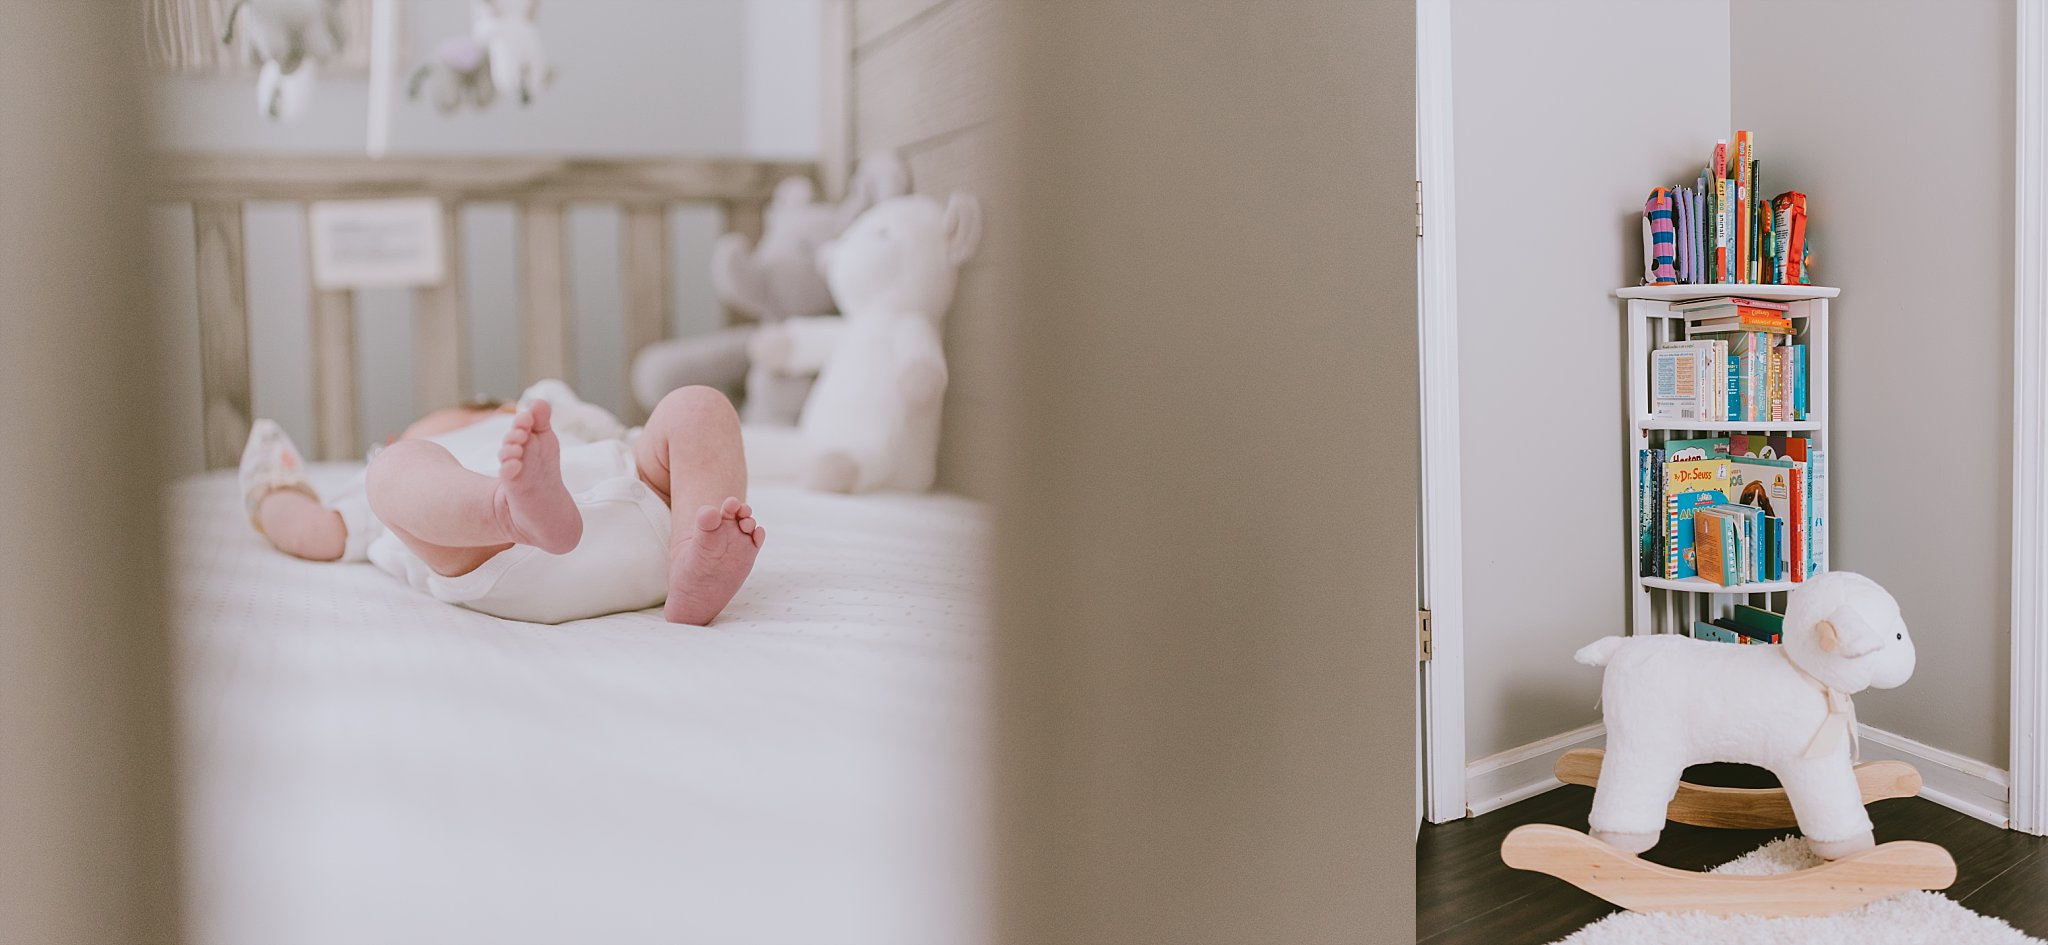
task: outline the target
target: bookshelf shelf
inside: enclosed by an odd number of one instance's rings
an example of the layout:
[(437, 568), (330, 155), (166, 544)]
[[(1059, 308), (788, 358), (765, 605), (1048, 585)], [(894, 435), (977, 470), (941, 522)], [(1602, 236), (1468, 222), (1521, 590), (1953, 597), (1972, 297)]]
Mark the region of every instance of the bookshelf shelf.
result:
[(1690, 578), (1675, 580), (1653, 577), (1639, 577), (1638, 582), (1642, 587), (1697, 593), (1745, 595), (1784, 592), (1798, 586), (1793, 582), (1763, 582), (1726, 586), (1701, 578)]
[(1675, 420), (1648, 416), (1639, 416), (1636, 421), (1637, 429), (1644, 431), (1754, 432), (1760, 433), (1775, 432), (1818, 432), (1823, 425), (1816, 421), (1770, 422)]
[[(1830, 417), (1830, 306), (1841, 291), (1836, 287), (1747, 284), (1719, 285), (1634, 286), (1614, 292), (1625, 308), (1629, 358), (1626, 380), (1630, 423), (1624, 446), (1629, 482), (1627, 556), (1632, 591), (1631, 634), (1690, 633), (1695, 623), (1720, 617), (1741, 602), (1782, 610), (1786, 593), (1799, 585), (1787, 580), (1725, 586), (1699, 576), (1680, 579), (1638, 576), (1646, 489), (1637, 451), (1647, 448), (1662, 449), (1666, 441), (1733, 434), (1780, 434), (1805, 438), (1809, 449), (1828, 456)], [(1807, 418), (1786, 422), (1680, 420), (1651, 415), (1651, 352), (1663, 344), (1683, 340), (1686, 328), (1683, 313), (1672, 311), (1672, 304), (1724, 295), (1786, 302), (1799, 342), (1807, 346)], [(1825, 487), (1818, 483), (1806, 499), (1825, 523), (1828, 505)], [(1817, 528), (1816, 552), (1824, 569), (1826, 558), (1825, 525)]]
[(1621, 289), (1615, 292), (1616, 297), (1625, 300), (1640, 300), (1666, 302), (1679, 302), (1727, 296), (1734, 296), (1779, 301), (1798, 301), (1836, 298), (1841, 290), (1835, 287), (1803, 285), (1741, 284), (1681, 284), (1657, 286), (1638, 286)]

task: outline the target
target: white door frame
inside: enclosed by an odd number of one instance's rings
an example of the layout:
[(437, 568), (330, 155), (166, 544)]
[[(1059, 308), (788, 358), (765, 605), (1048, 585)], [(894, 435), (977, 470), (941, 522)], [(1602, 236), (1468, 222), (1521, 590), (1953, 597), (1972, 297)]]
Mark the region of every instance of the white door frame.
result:
[(2048, 0), (2017, 0), (2017, 49), (2014, 340), (2013, 531), (2012, 535), (2010, 817), (2012, 829), (2048, 835)]
[(1423, 670), (1427, 820), (1440, 823), (1466, 816), (1464, 684), (1461, 432), (1459, 394), (1450, 0), (1417, 0), (1417, 148), (1421, 235), (1419, 352), (1421, 386), (1422, 604), (1431, 613), (1432, 657)]

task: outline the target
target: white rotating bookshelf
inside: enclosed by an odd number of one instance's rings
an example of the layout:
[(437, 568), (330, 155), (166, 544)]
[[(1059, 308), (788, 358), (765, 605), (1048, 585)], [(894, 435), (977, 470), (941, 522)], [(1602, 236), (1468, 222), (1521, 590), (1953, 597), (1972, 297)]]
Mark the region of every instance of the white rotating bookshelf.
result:
[[(1709, 620), (1745, 603), (1782, 612), (1785, 593), (1798, 585), (1788, 580), (1726, 586), (1704, 578), (1673, 579), (1639, 576), (1639, 527), (1643, 514), (1639, 450), (1662, 447), (1666, 441), (1739, 433), (1803, 434), (1828, 456), (1830, 404), (1829, 300), (1839, 295), (1838, 288), (1800, 285), (1734, 284), (1685, 284), (1617, 289), (1615, 296), (1624, 301), (1628, 332), (1628, 415), (1630, 419), (1624, 456), (1629, 472), (1628, 571), (1632, 585), (1630, 634), (1689, 633), (1694, 621)], [(1807, 417), (1800, 421), (1780, 422), (1673, 419), (1652, 416), (1651, 352), (1663, 343), (1685, 339), (1684, 313), (1672, 310), (1674, 303), (1726, 296), (1786, 302), (1796, 341), (1807, 346)], [(1826, 493), (1817, 496), (1820, 515), (1826, 521)]]

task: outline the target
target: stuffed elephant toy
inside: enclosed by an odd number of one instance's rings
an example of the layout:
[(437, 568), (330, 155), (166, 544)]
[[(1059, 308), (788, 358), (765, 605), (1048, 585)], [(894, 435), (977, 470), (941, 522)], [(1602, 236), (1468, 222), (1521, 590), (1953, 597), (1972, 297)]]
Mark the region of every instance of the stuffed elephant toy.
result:
[(1778, 776), (1809, 847), (1822, 858), (1835, 859), (1873, 847), (1874, 838), (1853, 768), (1856, 723), (1851, 695), (1871, 687), (1886, 689), (1905, 683), (1915, 669), (1916, 650), (1897, 603), (1878, 583), (1855, 573), (1831, 572), (1814, 576), (1789, 593), (1782, 645), (1739, 645), (1668, 635), (1605, 638), (1577, 651), (1578, 662), (1606, 667), (1601, 696), (1608, 741), (1589, 821), (1592, 836), (1630, 854), (1655, 846), (1685, 766), (1710, 762), (1733, 762), (1761, 766)]
[[(878, 152), (861, 160), (844, 200), (836, 204), (817, 202), (810, 179), (795, 176), (780, 182), (765, 212), (763, 237), (754, 247), (740, 234), (725, 234), (714, 247), (712, 278), (718, 297), (739, 315), (768, 326), (794, 316), (828, 315), (836, 310), (817, 252), (875, 203), (909, 192), (908, 170), (893, 152)], [(732, 390), (744, 383), (743, 419), (752, 424), (794, 426), (812, 387), (812, 373), (792, 373), (751, 364), (747, 346), (757, 327), (749, 325), (649, 345), (636, 355), (631, 376), (635, 397), (650, 408), (669, 392), (684, 385), (705, 385)]]

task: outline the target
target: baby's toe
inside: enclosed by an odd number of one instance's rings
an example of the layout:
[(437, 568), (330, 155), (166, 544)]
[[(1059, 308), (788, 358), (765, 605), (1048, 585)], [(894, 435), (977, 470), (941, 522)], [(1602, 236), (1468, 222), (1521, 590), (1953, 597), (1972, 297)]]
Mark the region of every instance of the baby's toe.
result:
[(756, 524), (750, 534), (753, 545), (757, 549), (761, 547), (765, 539), (765, 528)]
[(698, 530), (708, 532), (715, 531), (724, 520), (719, 508), (707, 505), (699, 508), (696, 514), (695, 523)]
[(727, 497), (719, 510), (723, 518), (740, 518), (740, 511), (743, 505), (736, 497)]
[(744, 517), (737, 520), (738, 527), (742, 532), (751, 534), (757, 527), (757, 521), (751, 517)]

